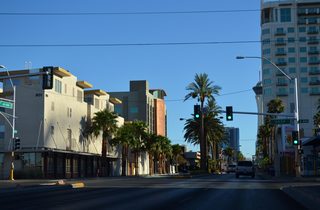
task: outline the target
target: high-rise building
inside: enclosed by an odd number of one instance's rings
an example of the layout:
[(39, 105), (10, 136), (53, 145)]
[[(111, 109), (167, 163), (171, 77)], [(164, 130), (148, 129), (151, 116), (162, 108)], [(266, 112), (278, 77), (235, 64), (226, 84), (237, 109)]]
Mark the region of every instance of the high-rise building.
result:
[[(273, 62), (287, 74), (293, 78), (297, 77), (298, 85), (299, 111), (299, 119), (307, 119), (309, 123), (300, 124), (300, 129), (305, 136), (313, 136), (313, 117), (317, 110), (319, 95), (320, 97), (320, 59), (319, 55), (320, 51), (319, 39), (320, 23), (320, 0), (261, 0), (261, 26), (262, 56)], [(267, 60), (262, 59), (262, 74), (263, 98), (264, 110), (267, 110), (267, 103), (271, 100), (279, 97), (285, 105), (285, 113), (294, 115), (295, 109), (295, 92), (294, 81), (289, 80)]]
[(161, 89), (149, 89), (148, 81), (144, 80), (137, 81), (130, 81), (130, 91), (124, 92), (109, 92), (111, 96), (118, 98), (123, 102), (115, 105), (115, 110), (120, 116), (124, 117), (126, 121), (130, 121), (139, 120), (145, 122), (148, 126), (150, 132), (158, 135), (167, 136), (167, 118), (166, 107), (164, 99), (166, 95), (165, 91)]

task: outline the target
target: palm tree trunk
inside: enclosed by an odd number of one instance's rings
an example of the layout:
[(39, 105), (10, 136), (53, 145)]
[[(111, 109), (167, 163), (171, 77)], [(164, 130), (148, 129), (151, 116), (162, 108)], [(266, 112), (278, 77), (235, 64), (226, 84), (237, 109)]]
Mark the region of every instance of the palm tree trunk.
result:
[(123, 145), (122, 148), (122, 176), (126, 176), (126, 172), (127, 160), (127, 145)]
[(204, 137), (204, 122), (203, 109), (204, 101), (201, 100), (200, 106), (201, 110), (201, 118), (200, 116), (201, 121), (200, 126), (200, 151), (201, 155), (200, 166), (201, 170), (207, 170), (207, 150), (206, 141)]
[(100, 173), (101, 171), (101, 176), (106, 176), (106, 165), (107, 161), (106, 154), (106, 138), (103, 138), (102, 141), (102, 157), (101, 168)]

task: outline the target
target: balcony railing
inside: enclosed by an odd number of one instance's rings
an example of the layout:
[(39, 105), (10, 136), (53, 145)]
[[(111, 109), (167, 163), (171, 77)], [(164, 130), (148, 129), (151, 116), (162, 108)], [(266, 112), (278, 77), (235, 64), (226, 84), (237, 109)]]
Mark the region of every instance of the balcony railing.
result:
[(288, 54), (285, 52), (276, 52), (275, 55), (278, 56), (284, 56)]
[(287, 62), (277, 62), (276, 65), (279, 66), (286, 66), (287, 64)]
[(309, 71), (309, 75), (319, 75), (320, 74), (320, 70), (311, 70), (313, 71)]
[(276, 86), (288, 86), (288, 82), (277, 82)]
[(276, 94), (279, 98), (280, 97), (288, 96), (288, 93), (286, 92), (279, 92)]
[(310, 95), (320, 95), (320, 91), (312, 91), (311, 90)]
[(319, 44), (319, 40), (308, 40), (308, 42), (306, 43), (311, 44)]
[(318, 31), (310, 30), (312, 31), (308, 31), (307, 34), (318, 34), (320, 32)]
[(275, 32), (275, 34), (273, 35), (278, 36), (285, 36), (287, 34), (284, 32)]
[(316, 80), (318, 81), (311, 81), (310, 80), (309, 85), (313, 85), (311, 86), (316, 85), (320, 85), (320, 80)]
[(311, 65), (316, 65), (320, 64), (320, 61), (309, 61), (308, 64)]
[(308, 54), (311, 55), (315, 55), (319, 54), (319, 51), (317, 50), (313, 50), (315, 51), (308, 51)]
[(278, 46), (282, 46), (286, 45), (286, 42), (282, 41), (278, 41), (280, 42), (275, 42), (275, 45)]

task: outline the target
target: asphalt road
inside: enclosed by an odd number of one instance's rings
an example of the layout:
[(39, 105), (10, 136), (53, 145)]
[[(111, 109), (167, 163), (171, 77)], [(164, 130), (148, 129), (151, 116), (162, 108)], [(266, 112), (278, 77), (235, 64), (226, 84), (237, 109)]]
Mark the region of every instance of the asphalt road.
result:
[(14, 188), (0, 189), (0, 210), (13, 209), (66, 209), (70, 210), (75, 209), (122, 209), (212, 209), (243, 209), (247, 210), (252, 209), (258, 210), (269, 209), (279, 209), (283, 210), (306, 209), (281, 190), (282, 187), (292, 185), (293, 183), (270, 180), (265, 180), (257, 178), (253, 179), (246, 177), (242, 177), (236, 180), (233, 174), (226, 174), (184, 179), (178, 178), (149, 178), (121, 177), (84, 180), (85, 184), (85, 188), (73, 189), (69, 186), (31, 186)]

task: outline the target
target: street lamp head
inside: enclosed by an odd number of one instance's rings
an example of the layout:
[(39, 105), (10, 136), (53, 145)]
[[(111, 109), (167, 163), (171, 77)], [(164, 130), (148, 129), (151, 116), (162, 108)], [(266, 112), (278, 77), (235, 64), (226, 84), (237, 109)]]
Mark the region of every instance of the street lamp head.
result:
[(246, 57), (242, 56), (236, 56), (236, 59), (244, 59)]
[(185, 118), (179, 118), (180, 121), (185, 120)]
[(7, 68), (3, 65), (0, 65), (0, 68)]

